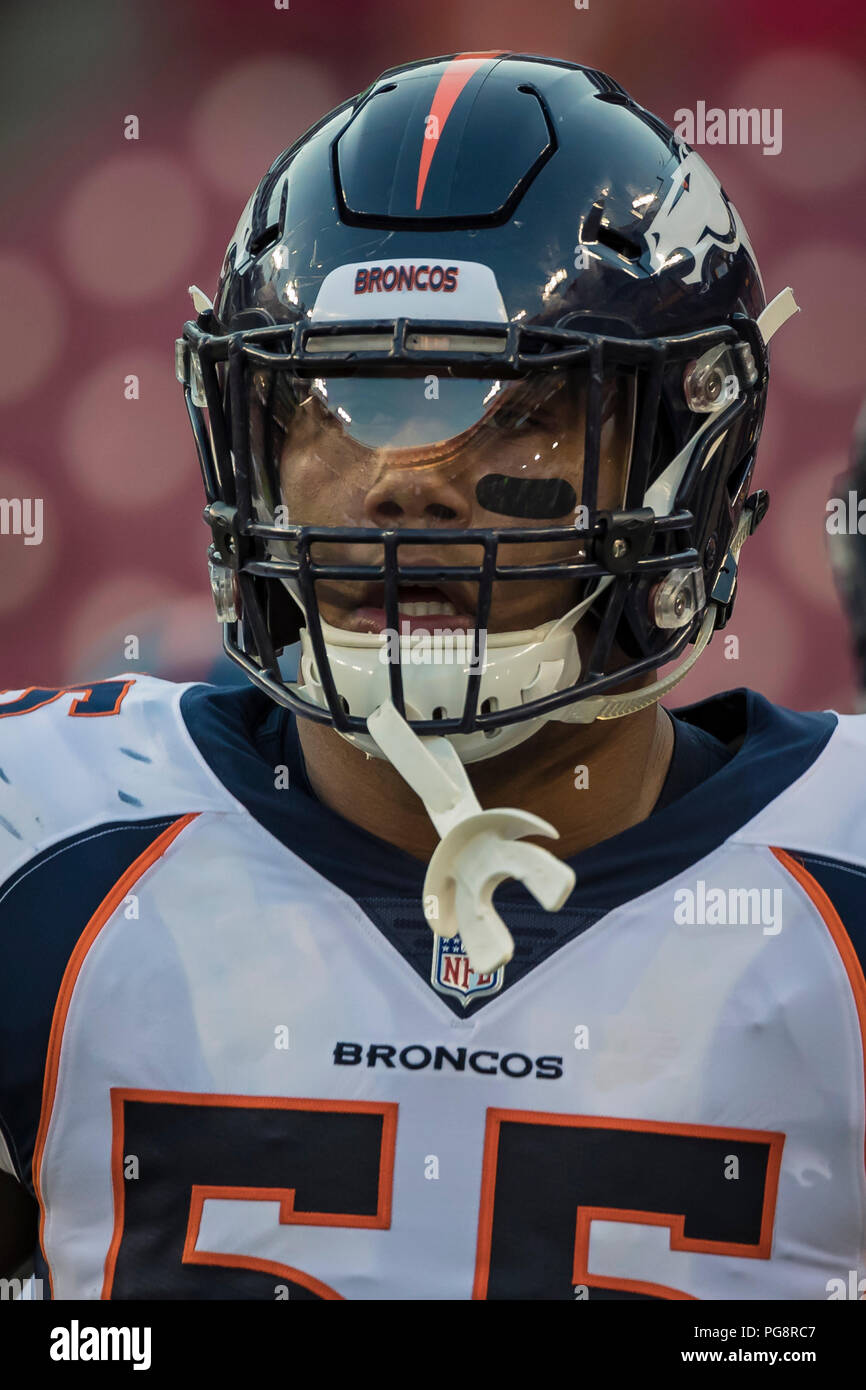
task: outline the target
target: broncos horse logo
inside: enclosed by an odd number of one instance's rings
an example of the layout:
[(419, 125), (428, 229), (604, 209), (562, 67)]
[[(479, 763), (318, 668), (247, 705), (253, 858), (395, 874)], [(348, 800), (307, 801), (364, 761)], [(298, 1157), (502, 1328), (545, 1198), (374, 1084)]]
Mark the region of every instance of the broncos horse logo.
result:
[(683, 279), (684, 283), (695, 283), (700, 280), (706, 255), (713, 244), (734, 253), (742, 243), (750, 250), (746, 235), (735, 209), (729, 201), (711, 170), (697, 153), (690, 151), (684, 155), (662, 203), (644, 234), (649, 247), (651, 264), (655, 271), (666, 266), (677, 251), (688, 251), (694, 258), (694, 267)]

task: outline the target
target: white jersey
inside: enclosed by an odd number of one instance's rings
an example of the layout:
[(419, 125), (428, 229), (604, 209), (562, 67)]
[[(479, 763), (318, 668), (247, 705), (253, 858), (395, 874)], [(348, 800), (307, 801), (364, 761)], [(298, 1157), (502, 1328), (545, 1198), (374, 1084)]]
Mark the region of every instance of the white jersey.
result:
[(742, 745), (716, 774), (642, 823), (572, 859), (578, 886), (560, 913), (546, 914), (515, 884), (496, 898), (518, 944), (514, 960), (494, 977), (473, 977), (458, 943), (435, 939), (422, 913), (423, 865), (320, 805), (305, 783), (292, 721), (256, 690), (185, 686), (130, 675), (72, 691), (5, 692), (0, 702), (0, 1160), (40, 1201), (40, 1266), (56, 1298), (572, 1299), (577, 1298), (826, 1299), (866, 1275), (866, 1174), (864, 1170), (864, 1039), (866, 1035), (866, 718), (788, 712), (747, 691), (694, 705), (685, 717)]

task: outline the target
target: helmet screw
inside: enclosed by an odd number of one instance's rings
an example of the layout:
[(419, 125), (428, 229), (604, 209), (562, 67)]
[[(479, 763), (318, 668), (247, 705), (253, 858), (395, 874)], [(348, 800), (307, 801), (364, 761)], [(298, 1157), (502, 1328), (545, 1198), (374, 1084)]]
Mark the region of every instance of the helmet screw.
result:
[(717, 549), (717, 541), (715, 535), (711, 535), (706, 543), (704, 554), (704, 566), (707, 570), (712, 569), (716, 557)]
[(621, 559), (627, 554), (629, 547), (628, 542), (622, 538), (617, 538), (612, 542), (611, 553), (615, 559)]

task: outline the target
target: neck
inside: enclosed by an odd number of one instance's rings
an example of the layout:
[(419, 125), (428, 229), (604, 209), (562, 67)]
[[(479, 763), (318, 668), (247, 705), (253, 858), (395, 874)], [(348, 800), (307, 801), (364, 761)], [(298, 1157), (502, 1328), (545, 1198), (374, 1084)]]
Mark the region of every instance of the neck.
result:
[[(553, 823), (561, 836), (557, 842), (545, 840), (545, 847), (565, 859), (642, 821), (650, 814), (664, 783), (673, 751), (673, 723), (661, 706), (654, 705), (624, 718), (575, 727), (551, 722), (518, 749), (468, 767), (469, 777), (482, 807), (516, 806)], [(301, 718), (298, 722), (300, 741), (311, 785), (318, 799), (354, 824), (422, 860), (428, 861), (439, 840), (421, 801), (386, 760), (369, 757), (345, 741), (330, 727)]]

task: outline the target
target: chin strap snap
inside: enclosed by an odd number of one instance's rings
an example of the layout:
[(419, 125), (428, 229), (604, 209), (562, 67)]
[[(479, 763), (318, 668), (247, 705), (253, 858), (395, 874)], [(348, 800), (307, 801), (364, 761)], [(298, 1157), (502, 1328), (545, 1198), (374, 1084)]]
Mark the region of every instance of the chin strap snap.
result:
[(534, 815), (514, 808), (481, 809), (462, 762), (446, 737), (420, 737), (414, 733), (388, 698), (367, 719), (368, 732), (397, 771), (421, 799), (441, 839), (429, 863), (424, 886), (425, 904), (432, 899), (434, 910), (426, 913), (433, 933), (446, 938), (459, 935), (473, 971), (486, 975), (511, 960), (515, 946), (510, 932), (492, 904), (492, 894), (499, 883), (508, 878), (518, 879), (547, 911), (559, 910), (574, 888), (575, 874), (569, 866), (541, 846), (515, 843), (528, 835), (560, 838), (554, 826)]

